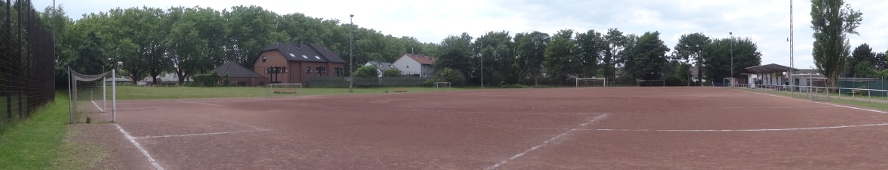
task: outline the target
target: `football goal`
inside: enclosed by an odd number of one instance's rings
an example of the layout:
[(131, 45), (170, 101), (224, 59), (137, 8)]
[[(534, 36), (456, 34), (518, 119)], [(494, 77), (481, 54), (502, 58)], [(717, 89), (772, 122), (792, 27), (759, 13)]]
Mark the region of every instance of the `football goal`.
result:
[(436, 91), (440, 91), (444, 89), (445, 88), (451, 88), (451, 84), (453, 83), (449, 82), (436, 82), (435, 81), (434, 86), (436, 90)]
[(302, 91), (302, 84), (300, 83), (276, 83), (272, 84), (268, 84), (267, 86), (268, 88), (267, 97), (291, 97), (298, 96)]
[(666, 85), (666, 84), (665, 80), (637, 80), (637, 86), (642, 87), (657, 87), (657, 86), (661, 87), (665, 87)]
[(116, 79), (114, 70), (104, 73), (91, 75), (79, 73), (69, 68), (68, 70), (69, 76), (69, 94), (70, 106), (69, 104), (70, 123), (94, 123), (115, 122), (116, 110)]
[(575, 81), (575, 87), (607, 87), (607, 82), (605, 78), (576, 78)]

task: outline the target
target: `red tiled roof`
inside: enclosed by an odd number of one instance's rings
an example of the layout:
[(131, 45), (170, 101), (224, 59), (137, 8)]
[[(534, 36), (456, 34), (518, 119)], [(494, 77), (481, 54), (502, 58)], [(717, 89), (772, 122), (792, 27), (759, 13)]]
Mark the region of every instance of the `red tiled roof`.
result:
[(435, 61), (435, 58), (430, 56), (426, 56), (418, 54), (404, 54), (407, 56), (420, 63), (420, 64), (424, 64), (433, 65)]

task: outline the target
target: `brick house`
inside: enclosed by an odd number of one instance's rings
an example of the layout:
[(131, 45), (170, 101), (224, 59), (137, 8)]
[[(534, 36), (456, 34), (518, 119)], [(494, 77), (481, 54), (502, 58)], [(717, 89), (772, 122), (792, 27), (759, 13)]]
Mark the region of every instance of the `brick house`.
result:
[(235, 84), (239, 86), (258, 86), (260, 81), (264, 80), (263, 76), (236, 63), (232, 62), (227, 62), (215, 68), (213, 72), (214, 72), (221, 77), (227, 76), (231, 83)]
[(269, 46), (261, 51), (254, 63), (254, 71), (265, 78), (259, 82), (259, 85), (264, 85), (270, 83), (306, 83), (309, 77), (316, 76), (333, 76), (340, 77), (345, 75), (344, 68), (345, 61), (332, 51), (322, 45), (314, 43), (289, 43), (279, 42)]

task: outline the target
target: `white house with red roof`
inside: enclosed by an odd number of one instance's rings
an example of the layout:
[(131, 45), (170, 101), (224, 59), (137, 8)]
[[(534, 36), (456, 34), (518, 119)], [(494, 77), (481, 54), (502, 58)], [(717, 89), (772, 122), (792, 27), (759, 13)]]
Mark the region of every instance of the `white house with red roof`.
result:
[(435, 61), (434, 57), (417, 54), (408, 54), (410, 53), (404, 55), (392, 64), (394, 67), (401, 71), (402, 75), (414, 76), (423, 77), (434, 77), (434, 69), (433, 65)]

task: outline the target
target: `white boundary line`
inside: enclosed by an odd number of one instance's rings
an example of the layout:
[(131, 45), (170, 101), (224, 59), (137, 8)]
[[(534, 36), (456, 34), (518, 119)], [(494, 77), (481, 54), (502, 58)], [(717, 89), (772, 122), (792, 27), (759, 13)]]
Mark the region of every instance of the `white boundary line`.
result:
[(106, 112), (100, 107), (99, 107), (95, 101), (91, 101), (94, 105), (95, 106), (99, 109), (100, 112)]
[(204, 133), (188, 134), (174, 135), (170, 135), (150, 136), (134, 137), (132, 138), (138, 139), (157, 138), (181, 137), (201, 136), (215, 135), (224, 134), (244, 133), (251, 132), (255, 132), (272, 131), (269, 129), (262, 129), (262, 130), (242, 131), (234, 131), (222, 132)]
[(507, 159), (504, 159), (492, 166), (485, 168), (485, 170), (490, 170), (495, 169), (507, 163), (508, 161), (516, 159), (523, 156), (527, 153), (547, 145), (552, 142), (565, 136), (570, 133), (574, 131), (580, 130), (581, 128), (599, 120), (605, 118), (609, 114), (604, 114), (597, 116), (579, 125), (572, 129), (563, 132), (545, 141), (541, 144), (532, 147)]
[[(814, 130), (837, 129), (852, 128), (865, 127), (884, 126), (888, 126), (888, 123), (879, 123), (875, 124), (851, 125), (816, 127), (790, 128), (762, 129), (748, 129), (726, 130), (707, 129), (701, 130), (679, 130), (675, 129), (671, 130), (662, 130), (640, 129), (580, 129), (583, 130), (612, 131), (637, 132), (754, 132), (777, 131), (784, 131), (807, 130)], [(814, 101), (810, 101), (812, 102), (832, 106), (872, 112), (883, 114), (886, 114), (886, 112), (877, 110), (860, 108), (856, 107)], [(783, 98), (792, 99), (797, 99), (795, 98), (755, 92), (750, 91), (738, 90), (755, 94), (763, 95), (767, 96)]]
[(681, 130), (677, 129), (665, 130), (638, 129), (578, 129), (581, 130), (586, 130), (609, 131), (634, 132), (755, 132), (778, 131), (785, 131), (808, 130), (818, 130), (835, 129), (854, 128), (865, 127), (884, 126), (888, 126), (888, 123), (879, 123), (877, 124), (849, 125), (834, 126), (816, 127), (790, 128), (783, 128), (761, 129), (747, 129), (725, 130), (710, 129), (698, 130)]
[(196, 104), (207, 105), (220, 106), (224, 106), (226, 105), (216, 104), (210, 103), (196, 102), (192, 102), (177, 100), (176, 102), (186, 103), (191, 104)]
[[(842, 105), (830, 103), (820, 102), (814, 101), (810, 101), (812, 102), (827, 105), (839, 107), (848, 108), (858, 110), (867, 111), (884, 114), (888, 114), (888, 112), (886, 112), (878, 110), (861, 108), (849, 106)], [(769, 96), (776, 97), (792, 99), (798, 99), (784, 96), (780, 96), (771, 94), (768, 94), (750, 91), (742, 90), (736, 90), (739, 91), (747, 92), (751, 93), (756, 94)]]
[(164, 170), (159, 164), (148, 152), (148, 151), (143, 148), (139, 143), (135, 141), (135, 139), (118, 124), (114, 124), (120, 132), (125, 135), (126, 138), (138, 149), (139, 149), (142, 154), (147, 157), (150, 163), (154, 166), (156, 170)]

